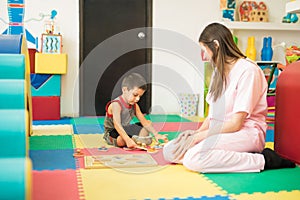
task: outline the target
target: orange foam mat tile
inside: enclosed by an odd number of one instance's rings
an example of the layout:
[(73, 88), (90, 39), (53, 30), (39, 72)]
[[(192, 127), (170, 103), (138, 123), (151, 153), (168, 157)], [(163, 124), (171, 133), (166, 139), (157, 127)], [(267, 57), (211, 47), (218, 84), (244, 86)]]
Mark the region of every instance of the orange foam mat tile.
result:
[(299, 190), (295, 190), (293, 191), (287, 191), (273, 192), (261, 193), (257, 193), (249, 194), (245, 193), (237, 195), (231, 195), (229, 196), (236, 200), (275, 200), (296, 200), (300, 199), (300, 192)]
[(105, 199), (142, 199), (149, 198), (153, 199), (164, 198), (169, 199), (177, 197), (183, 198), (190, 197), (225, 195), (227, 195), (227, 193), (215, 184), (206, 178), (201, 174), (189, 171), (181, 165), (170, 165), (166, 166), (161, 166), (144, 168), (100, 169), (80, 169), (83, 187), (86, 199), (92, 200)]
[(75, 143), (75, 147), (78, 148), (82, 149), (83, 148), (98, 148), (104, 146), (111, 146), (107, 144), (103, 138), (103, 134), (75, 134), (74, 137)]

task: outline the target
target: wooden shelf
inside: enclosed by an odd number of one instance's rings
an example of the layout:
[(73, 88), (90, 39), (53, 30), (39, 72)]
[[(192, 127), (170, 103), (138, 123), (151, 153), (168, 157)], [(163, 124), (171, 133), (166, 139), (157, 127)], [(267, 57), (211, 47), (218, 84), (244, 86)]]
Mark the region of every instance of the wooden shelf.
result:
[(287, 2), (286, 5), (286, 13), (300, 13), (300, 0), (295, 0), (297, 1)]
[(284, 31), (300, 31), (300, 26), (299, 24), (287, 23), (281, 23), (263, 22), (242, 22), (236, 21), (234, 22), (223, 22), (223, 24), (227, 26), (229, 29), (236, 30), (265, 30)]

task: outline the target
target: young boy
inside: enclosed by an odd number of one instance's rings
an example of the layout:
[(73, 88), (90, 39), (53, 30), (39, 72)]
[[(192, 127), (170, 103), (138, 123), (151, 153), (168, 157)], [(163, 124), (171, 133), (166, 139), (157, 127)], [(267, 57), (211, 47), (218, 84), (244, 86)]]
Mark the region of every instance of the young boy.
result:
[[(122, 84), (122, 95), (115, 99), (109, 102), (106, 107), (106, 117), (104, 123), (105, 131), (104, 138), (108, 144), (113, 145), (118, 147), (122, 147), (126, 146), (129, 148), (134, 148), (137, 146), (136, 142), (144, 143), (148, 145), (152, 143), (152, 137), (148, 135), (151, 133), (154, 135), (156, 140), (160, 139), (167, 140), (166, 136), (158, 134), (158, 133), (153, 127), (151, 121), (147, 120), (144, 116), (139, 107), (137, 103), (146, 90), (147, 88), (147, 84), (145, 80), (141, 75), (136, 73), (132, 73), (123, 79)], [(131, 119), (136, 116), (140, 123), (130, 124)]]

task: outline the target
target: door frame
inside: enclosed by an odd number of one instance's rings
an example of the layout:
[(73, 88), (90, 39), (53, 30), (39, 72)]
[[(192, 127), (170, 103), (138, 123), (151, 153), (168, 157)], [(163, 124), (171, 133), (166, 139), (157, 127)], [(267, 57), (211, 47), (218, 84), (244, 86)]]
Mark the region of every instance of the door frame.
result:
[[(151, 37), (147, 42), (147, 46), (151, 48), (149, 48), (145, 49), (146, 56), (146, 60), (145, 64), (148, 64), (148, 66), (151, 66), (146, 69), (146, 75), (145, 79), (150, 81), (149, 82), (147, 90), (148, 95), (143, 97), (144, 99), (145, 97), (146, 106), (149, 113), (149, 108), (151, 108), (152, 102), (152, 38), (152, 33), (147, 33), (147, 35), (151, 35)], [(84, 0), (79, 0), (79, 63), (80, 61), (79, 66), (80, 67), (84, 60), (84, 49), (83, 51), (84, 45), (83, 46), (84, 39), (84, 22), (83, 18), (84, 12), (83, 7), (84, 9)], [(145, 10), (146, 14), (146, 27), (152, 27), (153, 19), (152, 21), (153, 11), (153, 0), (146, 0), (146, 6)], [(83, 109), (83, 85), (83, 74), (79, 73), (79, 115), (82, 116), (84, 112)], [(78, 71), (80, 72), (81, 70)]]

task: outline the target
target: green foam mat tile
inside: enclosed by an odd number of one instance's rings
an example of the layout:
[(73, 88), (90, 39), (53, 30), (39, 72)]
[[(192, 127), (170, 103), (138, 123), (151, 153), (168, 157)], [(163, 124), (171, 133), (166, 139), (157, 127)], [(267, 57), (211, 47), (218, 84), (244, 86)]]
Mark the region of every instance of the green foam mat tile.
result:
[(97, 124), (104, 124), (104, 119), (106, 118), (102, 117), (77, 117), (79, 118), (75, 118), (71, 119), (71, 123), (74, 125), (87, 125), (94, 124), (92, 125)]
[[(181, 115), (166, 115), (152, 114), (148, 114), (150, 115), (146, 115), (145, 118), (153, 122), (190, 122), (192, 121), (188, 119), (180, 116)], [(138, 122), (137, 118), (135, 118), (132, 120), (134, 123)]]
[(69, 149), (73, 149), (74, 147), (72, 140), (73, 140), (72, 135), (57, 135), (53, 136), (33, 136), (29, 137), (30, 149), (31, 150), (44, 150)]
[(267, 125), (269, 126), (274, 127), (274, 123), (270, 123), (270, 124)]
[(297, 168), (287, 169), (268, 170), (258, 173), (238, 173), (216, 174), (203, 174), (207, 177), (229, 193), (234, 194), (248, 193), (251, 194), (257, 192), (263, 193), (272, 191), (274, 192), (285, 191), (300, 190), (300, 178), (299, 180), (300, 172), (300, 167), (295, 167)]

